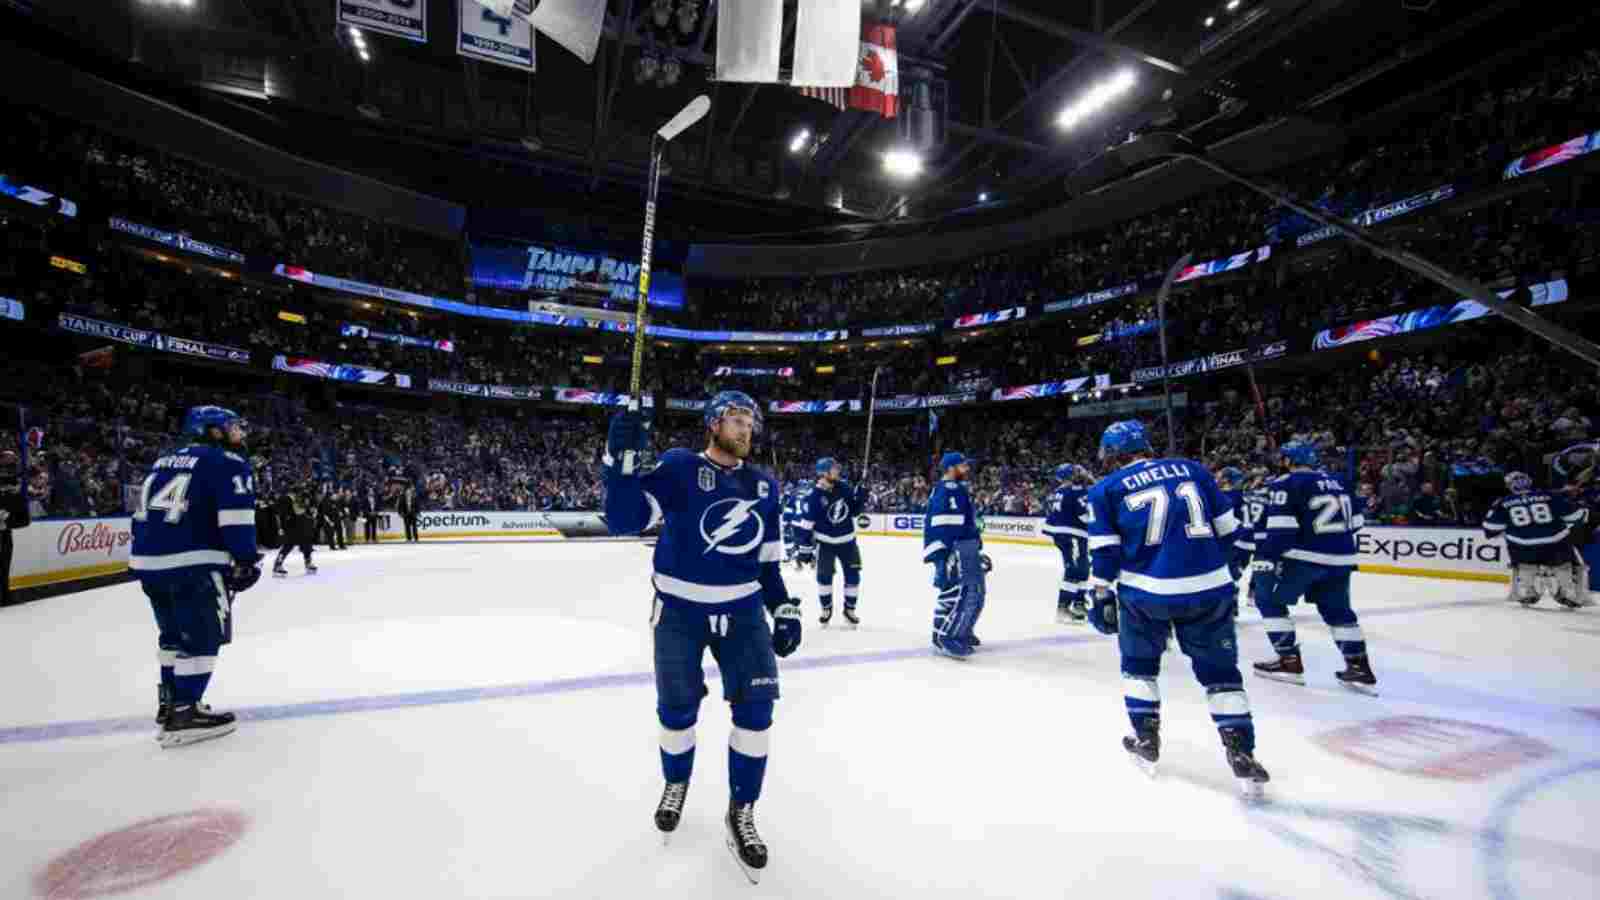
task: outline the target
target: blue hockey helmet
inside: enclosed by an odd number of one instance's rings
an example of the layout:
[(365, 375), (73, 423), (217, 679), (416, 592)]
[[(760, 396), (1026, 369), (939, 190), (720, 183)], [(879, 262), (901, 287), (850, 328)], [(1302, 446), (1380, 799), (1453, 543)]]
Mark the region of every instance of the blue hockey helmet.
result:
[(1128, 455), (1139, 452), (1152, 452), (1153, 448), (1147, 436), (1143, 424), (1137, 420), (1124, 420), (1109, 425), (1103, 434), (1100, 445), (1100, 458), (1104, 460), (1110, 457)]
[(1078, 467), (1074, 464), (1066, 463), (1057, 466), (1054, 471), (1054, 477), (1059, 482), (1066, 482), (1073, 479), (1076, 476)]
[(824, 457), (817, 460), (815, 467), (815, 471), (818, 476), (826, 475), (839, 465), (835, 459), (831, 457)]
[(1505, 484), (1508, 490), (1516, 494), (1525, 493), (1533, 490), (1533, 481), (1527, 473), (1521, 472), (1510, 472), (1505, 477)]
[(969, 458), (957, 451), (951, 451), (944, 454), (940, 460), (939, 467), (941, 472), (945, 472), (954, 467), (970, 462)]
[(754, 433), (759, 434), (762, 430), (764, 422), (759, 406), (753, 398), (741, 391), (729, 390), (717, 393), (705, 405), (704, 420), (707, 428), (714, 427), (720, 419), (730, 411), (746, 411), (752, 416), (754, 423)]
[(1242, 486), (1245, 478), (1245, 473), (1237, 467), (1230, 466), (1222, 469), (1218, 474), (1219, 484), (1227, 489), (1237, 488)]
[(1279, 453), (1280, 457), (1288, 461), (1291, 465), (1298, 466), (1313, 467), (1317, 465), (1318, 457), (1316, 448), (1309, 443), (1301, 441), (1291, 441), (1281, 446)]
[(182, 431), (185, 436), (203, 440), (210, 440), (209, 429), (215, 426), (225, 434), (234, 425), (243, 423), (243, 418), (231, 410), (216, 406), (198, 406), (190, 409), (186, 414)]

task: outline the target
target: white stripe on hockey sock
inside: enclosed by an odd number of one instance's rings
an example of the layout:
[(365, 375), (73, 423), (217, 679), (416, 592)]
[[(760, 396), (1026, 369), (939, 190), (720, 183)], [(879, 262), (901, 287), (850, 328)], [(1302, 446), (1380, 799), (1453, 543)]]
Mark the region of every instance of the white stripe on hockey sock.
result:
[(1331, 626), (1332, 638), (1337, 642), (1351, 642), (1364, 641), (1363, 633), (1359, 625), (1352, 626)]
[(1160, 691), (1156, 680), (1124, 675), (1123, 680), (1125, 697), (1155, 703), (1160, 703)]
[(688, 752), (696, 748), (694, 727), (680, 730), (675, 730), (663, 727), (660, 734), (659, 743), (661, 750), (670, 755), (680, 755)]
[(174, 660), (174, 675), (179, 676), (192, 676), (213, 673), (216, 661), (216, 656), (184, 657), (180, 656)]
[(160, 667), (173, 667), (177, 659), (177, 651), (171, 650), (158, 650), (158, 658)]
[(1227, 691), (1208, 694), (1208, 702), (1210, 713), (1214, 716), (1242, 716), (1251, 713), (1247, 696), (1243, 691)]
[(1273, 617), (1262, 616), (1263, 629), (1269, 634), (1278, 633), (1294, 633), (1295, 629), (1291, 621), (1287, 616)]
[(754, 731), (734, 726), (730, 734), (730, 748), (743, 755), (754, 758), (764, 758), (768, 755), (769, 743), (769, 734), (768, 730)]
[(857, 598), (859, 595), (859, 586), (846, 585), (843, 590), (843, 595), (847, 598)]
[(826, 585), (818, 584), (818, 594), (819, 598), (824, 598), (831, 599), (833, 592), (833, 587), (830, 585)]

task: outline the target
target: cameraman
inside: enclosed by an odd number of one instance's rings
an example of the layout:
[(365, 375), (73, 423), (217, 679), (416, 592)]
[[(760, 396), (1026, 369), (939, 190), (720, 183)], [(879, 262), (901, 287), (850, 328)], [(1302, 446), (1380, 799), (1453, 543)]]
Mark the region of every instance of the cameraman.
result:
[(12, 534), (13, 530), (27, 527), (32, 523), (28, 503), (22, 492), (21, 471), (18, 454), (10, 450), (0, 451), (0, 608), (11, 603), (10, 586), (10, 569), (14, 546)]

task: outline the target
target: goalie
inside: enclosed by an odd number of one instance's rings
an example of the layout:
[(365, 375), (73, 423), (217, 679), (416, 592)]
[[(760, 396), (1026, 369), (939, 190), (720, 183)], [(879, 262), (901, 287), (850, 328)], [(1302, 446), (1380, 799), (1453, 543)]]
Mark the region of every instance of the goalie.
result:
[(1582, 529), (1588, 510), (1577, 507), (1562, 495), (1533, 490), (1532, 478), (1524, 472), (1514, 472), (1506, 475), (1506, 486), (1511, 493), (1494, 502), (1482, 525), (1488, 539), (1504, 538), (1512, 571), (1510, 598), (1530, 607), (1543, 599), (1551, 599), (1570, 609), (1589, 605), (1587, 588), (1589, 573), (1573, 543), (1572, 534)]

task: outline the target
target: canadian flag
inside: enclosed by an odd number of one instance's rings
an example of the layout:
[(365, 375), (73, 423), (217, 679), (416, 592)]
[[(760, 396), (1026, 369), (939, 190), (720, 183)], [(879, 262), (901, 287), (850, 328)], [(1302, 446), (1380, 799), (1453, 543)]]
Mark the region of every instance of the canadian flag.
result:
[(858, 63), (856, 85), (850, 89), (849, 107), (876, 112), (887, 119), (897, 117), (899, 94), (895, 27), (891, 25), (864, 23)]

